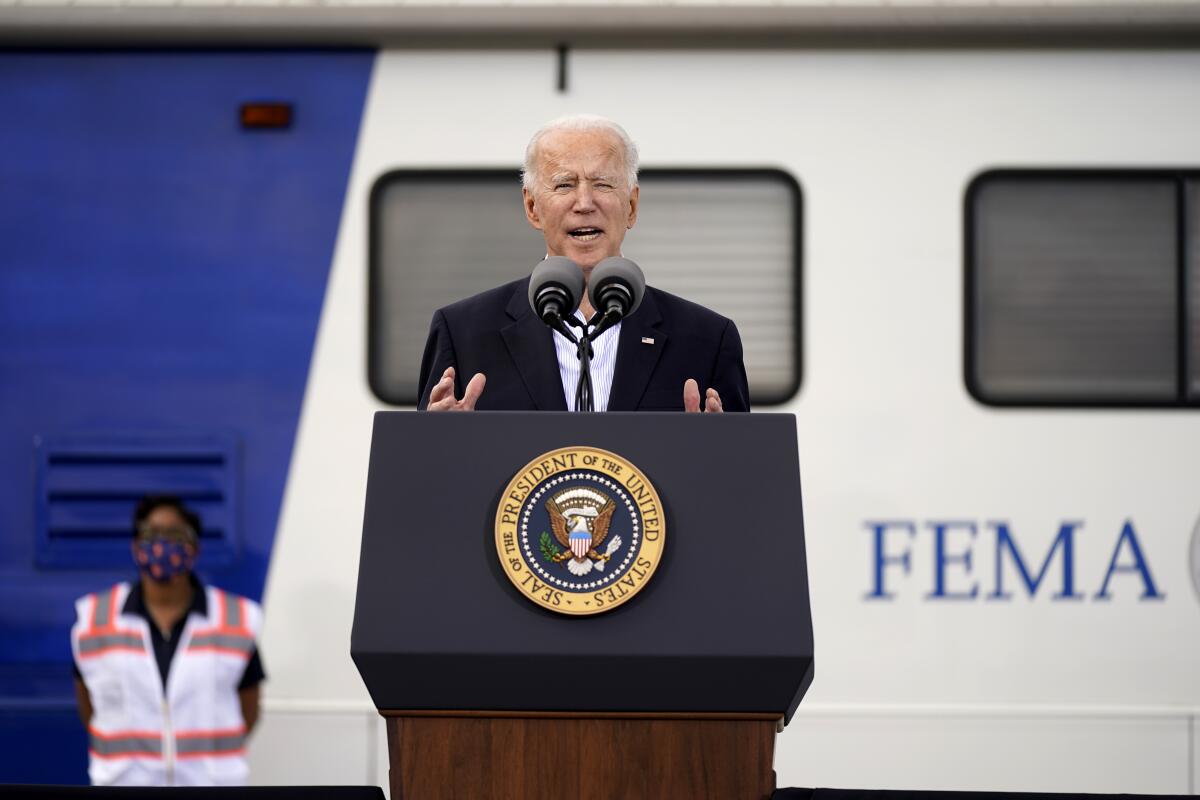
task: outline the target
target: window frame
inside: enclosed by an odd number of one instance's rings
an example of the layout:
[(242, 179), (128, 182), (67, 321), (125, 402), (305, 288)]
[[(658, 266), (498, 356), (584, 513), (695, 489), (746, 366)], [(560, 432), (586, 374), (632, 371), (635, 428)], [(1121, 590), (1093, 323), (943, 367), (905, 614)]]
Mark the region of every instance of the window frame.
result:
[[(368, 200), (367, 307), (366, 344), (368, 385), (375, 398), (390, 406), (414, 406), (419, 401), (414, 387), (412, 397), (390, 398), (380, 385), (381, 357), (375, 335), (379, 321), (385, 316), (382, 293), (377, 291), (382, 276), (381, 239), (382, 194), (396, 181), (427, 181), (431, 179), (462, 180), (501, 179), (513, 181), (514, 194), (519, 190), (521, 169), (517, 167), (434, 167), (430, 168), (396, 168), (381, 173), (372, 184)], [(803, 243), (804, 196), (801, 184), (790, 172), (778, 167), (696, 167), (675, 166), (641, 168), (638, 179), (651, 178), (704, 181), (761, 179), (768, 178), (782, 182), (793, 198), (792, 239), (793, 261), (792, 265), (793, 289), (791, 296), (793, 358), (791, 381), (782, 392), (756, 396), (751, 385), (751, 401), (754, 406), (777, 406), (795, 399), (803, 385), (803, 344), (804, 340), (803, 291), (804, 262)]]
[[(1016, 167), (989, 169), (974, 175), (964, 193), (963, 239), (963, 379), (969, 395), (981, 405), (998, 408), (1193, 409), (1200, 407), (1200, 394), (1189, 399), (1189, 372), (1193, 358), (1200, 358), (1200, 353), (1189, 355), (1188, 272), (1189, 268), (1188, 227), (1189, 200), (1187, 182), (1200, 180), (1200, 169), (1176, 168), (1069, 168), (1059, 167), (1037, 168)], [(1059, 398), (1032, 395), (1024, 398), (990, 398), (976, 379), (977, 312), (975, 299), (976, 287), (976, 228), (978, 195), (986, 185), (995, 180), (1018, 181), (1045, 181), (1049, 180), (1109, 182), (1158, 180), (1174, 182), (1176, 204), (1175, 235), (1176, 365), (1175, 398), (1171, 400), (1154, 400)], [(1200, 194), (1194, 202), (1200, 204)]]

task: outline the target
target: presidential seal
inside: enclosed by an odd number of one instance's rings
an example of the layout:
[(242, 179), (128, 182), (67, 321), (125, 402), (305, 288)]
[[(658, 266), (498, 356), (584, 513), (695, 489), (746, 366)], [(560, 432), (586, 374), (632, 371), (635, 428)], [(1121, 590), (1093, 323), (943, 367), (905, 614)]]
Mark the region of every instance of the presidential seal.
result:
[(613, 609), (632, 598), (648, 583), (662, 558), (665, 530), (661, 501), (644, 474), (622, 457), (601, 449), (578, 446), (555, 450), (537, 457), (523, 467), (506, 487), (496, 510), (495, 529), (497, 552), (506, 575), (524, 596), (549, 610), (570, 615), (592, 615)]

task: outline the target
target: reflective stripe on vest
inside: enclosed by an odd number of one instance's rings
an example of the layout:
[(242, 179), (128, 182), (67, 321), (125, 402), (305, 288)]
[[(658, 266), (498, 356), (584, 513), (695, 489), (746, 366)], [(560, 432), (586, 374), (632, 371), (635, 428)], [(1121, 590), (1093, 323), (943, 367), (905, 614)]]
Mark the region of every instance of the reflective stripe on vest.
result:
[[(107, 735), (89, 730), (90, 751), (100, 758), (142, 757), (161, 758), (163, 754), (163, 744), (161, 736), (153, 731), (135, 732)], [(175, 752), (179, 758), (230, 755), (244, 750), (246, 740), (244, 728), (216, 731), (187, 731), (178, 733), (175, 738)]]
[(114, 586), (108, 593), (96, 593), (91, 624), (92, 631), (106, 630), (113, 627), (113, 613), (118, 586)]
[(228, 594), (221, 590), (219, 597), (221, 605), (223, 606), (223, 617), (224, 627), (235, 630), (244, 630), (242, 613), (241, 598), (236, 598), (236, 602), (230, 603), (230, 598)]
[(79, 652), (81, 658), (91, 657), (108, 650), (133, 650), (141, 652), (145, 651), (144, 641), (141, 635), (134, 631), (120, 631), (111, 634), (83, 635), (79, 637)]
[(229, 755), (243, 750), (245, 746), (245, 732), (243, 728), (222, 731), (187, 731), (176, 733), (176, 755), (181, 758)]
[(117, 734), (103, 734), (89, 728), (90, 750), (95, 756), (103, 758), (142, 757), (161, 758), (163, 750), (161, 735), (153, 731), (140, 731)]
[(130, 650), (145, 653), (145, 644), (141, 633), (135, 630), (117, 628), (115, 624), (116, 608), (120, 586), (115, 584), (109, 592), (94, 595), (93, 609), (90, 628), (79, 636), (79, 658), (90, 658), (112, 650)]
[(211, 633), (194, 634), (187, 649), (191, 651), (213, 650), (220, 651), (228, 651), (242, 655), (249, 656), (254, 646), (254, 641), (251, 637), (222, 633)]
[(208, 650), (234, 654), (249, 657), (255, 646), (254, 638), (245, 625), (245, 618), (240, 597), (232, 596), (218, 589), (216, 594), (220, 612), (217, 616), (221, 621), (218, 627), (195, 631), (187, 648), (190, 652)]

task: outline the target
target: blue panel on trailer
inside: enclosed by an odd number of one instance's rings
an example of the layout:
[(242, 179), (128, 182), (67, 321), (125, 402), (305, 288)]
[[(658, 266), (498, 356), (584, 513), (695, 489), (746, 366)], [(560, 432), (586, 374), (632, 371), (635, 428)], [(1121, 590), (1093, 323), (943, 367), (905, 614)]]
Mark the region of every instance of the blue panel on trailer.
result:
[[(74, 598), (132, 575), (133, 567), (44, 570), (36, 566), (35, 436), (109, 436), (131, 431), (158, 437), (224, 431), (241, 443), (241, 511), (237, 519), (223, 519), (212, 497), (196, 496), (197, 507), (225, 531), (241, 529), (239, 557), (222, 566), (197, 564), (207, 581), (256, 598), (261, 596), (373, 59), (371, 51), (58, 51), (0, 53), (0, 234), (5, 245), (0, 254), (0, 706), (16, 718), (43, 703), (71, 702), (69, 638)], [(109, 534), (114, 512), (112, 496), (87, 496), (88, 473), (63, 462), (64, 505), (51, 514), (67, 535)], [(24, 759), (0, 759), (0, 783), (46, 778), (69, 783), (84, 779), (75, 766), (79, 721), (59, 715), (59, 735), (21, 740), (20, 745), (54, 754), (69, 746), (60, 775)], [(240, 104), (265, 99), (293, 104), (293, 124), (284, 130), (243, 130)], [(122, 490), (136, 494), (142, 476), (135, 464), (119, 474)], [(15, 752), (14, 727), (0, 724), (0, 752)]]
[(10, 708), (0, 703), (0, 741), (6, 749), (0, 763), (0, 776), (17, 776), (11, 781), (4, 777), (5, 782), (20, 782), (36, 784), (87, 784), (87, 736), (75, 708), (60, 704), (47, 706), (37, 705)]

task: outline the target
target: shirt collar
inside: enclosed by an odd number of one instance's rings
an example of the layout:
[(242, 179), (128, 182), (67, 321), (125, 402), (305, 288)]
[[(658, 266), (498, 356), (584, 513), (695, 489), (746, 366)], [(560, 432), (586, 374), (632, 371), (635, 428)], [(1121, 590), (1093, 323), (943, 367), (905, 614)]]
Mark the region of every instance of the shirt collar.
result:
[[(148, 616), (148, 611), (145, 605), (143, 588), (140, 573), (133, 584), (122, 609), (123, 614), (131, 615)], [(205, 587), (194, 572), (189, 574), (189, 580), (193, 589), (193, 595), (192, 602), (185, 616), (193, 612), (206, 616), (208, 611)]]

